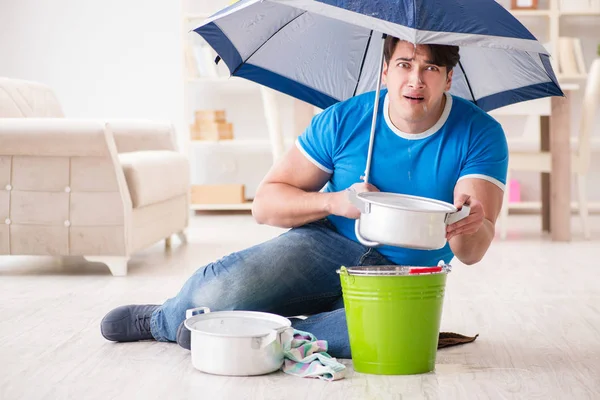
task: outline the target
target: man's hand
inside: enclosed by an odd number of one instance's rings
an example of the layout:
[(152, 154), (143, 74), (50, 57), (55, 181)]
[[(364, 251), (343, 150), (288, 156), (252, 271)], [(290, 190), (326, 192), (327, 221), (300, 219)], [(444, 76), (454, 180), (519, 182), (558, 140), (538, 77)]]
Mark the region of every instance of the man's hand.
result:
[(482, 203), (476, 199), (466, 194), (461, 194), (455, 197), (454, 205), (460, 210), (465, 203), (471, 207), (469, 216), (447, 227), (446, 239), (449, 240), (454, 237), (460, 235), (466, 235), (473, 234), (479, 231), (484, 222), (485, 215)]
[(330, 214), (336, 215), (352, 219), (358, 219), (361, 213), (359, 209), (351, 203), (348, 192), (351, 191), (356, 193), (369, 192), (380, 192), (377, 188), (371, 184), (367, 183), (354, 183), (351, 187), (344, 191), (336, 192), (330, 204)]
[(447, 235), (452, 251), (459, 260), (468, 266), (479, 262), (483, 258), (494, 238), (494, 224), (502, 206), (503, 192), (501, 188), (488, 180), (476, 178), (468, 178), (457, 181), (454, 191), (454, 203), (457, 208), (461, 208), (466, 203), (471, 207), (470, 216), (447, 227)]

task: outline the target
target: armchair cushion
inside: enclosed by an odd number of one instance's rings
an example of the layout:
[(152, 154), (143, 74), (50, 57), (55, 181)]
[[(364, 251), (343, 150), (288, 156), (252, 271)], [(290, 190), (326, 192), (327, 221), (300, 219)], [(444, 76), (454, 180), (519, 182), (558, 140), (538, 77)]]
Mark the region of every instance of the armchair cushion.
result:
[(186, 157), (178, 152), (165, 150), (128, 152), (119, 154), (119, 159), (122, 166), (134, 209), (157, 203), (188, 193), (189, 187), (189, 165)]

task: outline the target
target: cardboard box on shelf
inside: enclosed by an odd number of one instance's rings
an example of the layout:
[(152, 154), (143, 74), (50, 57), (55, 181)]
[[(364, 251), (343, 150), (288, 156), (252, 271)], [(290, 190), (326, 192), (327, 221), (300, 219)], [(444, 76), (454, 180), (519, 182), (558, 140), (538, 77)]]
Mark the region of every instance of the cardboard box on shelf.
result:
[(233, 139), (233, 125), (225, 120), (225, 110), (196, 110), (194, 114), (195, 118), (194, 123), (190, 127), (190, 135), (192, 140), (208, 140), (212, 141), (225, 140), (229, 140)]
[(192, 204), (234, 204), (245, 203), (245, 189), (243, 184), (219, 184), (217, 185), (193, 185), (191, 188), (191, 200)]
[(226, 122), (225, 110), (196, 110), (194, 114), (196, 122), (200, 121), (211, 122)]
[(190, 134), (192, 140), (229, 140), (233, 139), (233, 126), (231, 123), (223, 122), (216, 122), (196, 121), (196, 123), (190, 126)]

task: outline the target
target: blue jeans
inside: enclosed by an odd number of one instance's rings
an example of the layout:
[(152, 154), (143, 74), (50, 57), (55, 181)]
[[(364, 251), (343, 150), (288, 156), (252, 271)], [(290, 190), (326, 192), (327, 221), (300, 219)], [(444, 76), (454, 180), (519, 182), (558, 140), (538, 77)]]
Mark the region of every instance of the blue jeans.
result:
[(391, 265), (389, 261), (374, 249), (366, 247), (337, 233), (331, 223), (326, 220), (320, 220), (291, 230), (266, 242), (229, 255), (199, 269), (190, 277), (176, 296), (169, 299), (153, 313), (151, 320), (151, 333), (158, 341), (175, 341), (177, 329), (185, 318), (186, 310), (202, 306), (209, 307), (212, 311), (235, 310), (261, 311), (287, 316), (310, 315), (306, 320), (292, 318), (294, 328), (312, 333), (319, 339), (327, 340), (329, 344), (328, 354), (340, 358), (351, 358), (340, 280), (336, 271), (340, 266)]

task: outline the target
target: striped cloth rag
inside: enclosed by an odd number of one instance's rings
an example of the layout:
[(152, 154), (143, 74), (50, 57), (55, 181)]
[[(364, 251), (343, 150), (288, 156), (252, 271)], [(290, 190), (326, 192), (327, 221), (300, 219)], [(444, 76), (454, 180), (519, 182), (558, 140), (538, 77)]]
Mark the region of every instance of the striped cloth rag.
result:
[(345, 378), (346, 367), (328, 354), (327, 355), (328, 343), (324, 340), (317, 340), (315, 336), (310, 333), (298, 330), (294, 330), (294, 334), (292, 339), (284, 343), (284, 364), (282, 367), (283, 373), (301, 377), (316, 378), (328, 381), (333, 381)]

